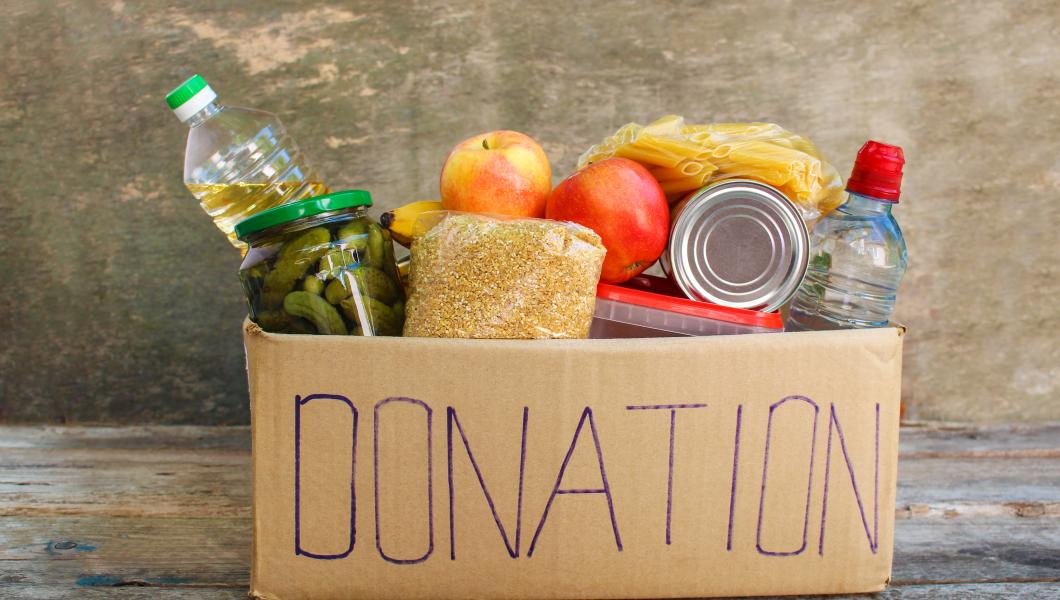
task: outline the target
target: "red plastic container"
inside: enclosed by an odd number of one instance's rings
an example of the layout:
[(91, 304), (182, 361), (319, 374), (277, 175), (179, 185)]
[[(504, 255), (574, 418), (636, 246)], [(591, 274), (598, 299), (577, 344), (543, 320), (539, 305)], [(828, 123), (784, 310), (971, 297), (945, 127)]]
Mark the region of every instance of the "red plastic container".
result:
[(590, 337), (595, 339), (610, 338), (669, 337), (783, 332), (783, 322), (780, 314), (727, 307), (671, 295), (674, 290), (668, 279), (646, 276), (641, 276), (622, 286), (599, 283), (595, 312)]

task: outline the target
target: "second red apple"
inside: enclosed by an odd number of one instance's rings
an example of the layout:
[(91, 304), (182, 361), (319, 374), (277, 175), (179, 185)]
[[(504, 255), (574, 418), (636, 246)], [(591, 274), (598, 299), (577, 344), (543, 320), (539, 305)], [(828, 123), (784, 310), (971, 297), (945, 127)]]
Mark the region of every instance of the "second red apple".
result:
[(657, 181), (646, 168), (631, 160), (615, 157), (592, 164), (564, 180), (549, 195), (545, 215), (549, 219), (574, 222), (593, 229), (600, 237), (607, 250), (600, 279), (606, 283), (621, 283), (637, 275), (652, 265), (660, 256), (666, 245), (669, 232), (669, 209), (664, 192)]

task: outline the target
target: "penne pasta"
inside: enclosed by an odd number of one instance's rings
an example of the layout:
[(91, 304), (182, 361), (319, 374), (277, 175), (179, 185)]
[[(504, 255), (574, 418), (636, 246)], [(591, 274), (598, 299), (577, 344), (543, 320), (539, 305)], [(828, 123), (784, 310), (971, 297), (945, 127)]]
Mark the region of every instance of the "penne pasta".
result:
[(725, 158), (731, 153), (732, 149), (732, 144), (722, 144), (715, 147), (711, 152), (711, 158)]
[(667, 167), (675, 167), (683, 160), (680, 156), (654, 148), (632, 144), (628, 144), (619, 147), (613, 155), (628, 158), (637, 162), (645, 163), (652, 165)]
[(707, 179), (711, 178), (709, 173), (705, 175), (695, 175), (679, 179), (664, 181), (659, 182), (665, 194), (669, 195), (677, 193), (689, 192), (698, 189), (704, 186)]
[(654, 148), (680, 156), (690, 158), (703, 154), (705, 150), (702, 145), (689, 140), (661, 137), (642, 133), (634, 143), (635, 145)]
[(718, 169), (715, 165), (710, 165), (710, 169), (697, 174), (693, 177), (697, 178), (700, 187), (707, 184), (713, 177), (715, 173)]
[[(676, 167), (672, 168), (660, 167), (651, 170), (659, 181), (680, 179), (702, 173), (707, 167), (708, 163), (685, 160)], [(713, 172), (716, 168), (711, 164), (708, 172)]]
[(761, 181), (778, 188), (799, 205), (807, 219), (816, 219), (842, 203), (842, 180), (834, 167), (822, 159), (818, 150), (810, 141), (769, 122), (693, 124), (676, 115), (667, 115), (645, 126), (629, 123), (579, 157), (578, 168), (584, 168), (587, 164), (615, 156), (631, 159), (648, 168), (671, 200), (719, 179), (741, 177)]

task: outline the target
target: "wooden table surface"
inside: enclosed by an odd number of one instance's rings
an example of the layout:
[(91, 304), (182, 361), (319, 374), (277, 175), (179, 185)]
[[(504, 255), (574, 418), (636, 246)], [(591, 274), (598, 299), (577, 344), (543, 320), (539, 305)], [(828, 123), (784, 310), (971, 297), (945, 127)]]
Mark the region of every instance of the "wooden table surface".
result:
[[(250, 436), (247, 428), (161, 427), (95, 428), (69, 427), (0, 427), (0, 598), (128, 600), (186, 598), (196, 600), (243, 598), (248, 587), (250, 539)], [(895, 599), (1060, 598), (1060, 426), (978, 428), (927, 424), (902, 428), (892, 587), (875, 598)]]

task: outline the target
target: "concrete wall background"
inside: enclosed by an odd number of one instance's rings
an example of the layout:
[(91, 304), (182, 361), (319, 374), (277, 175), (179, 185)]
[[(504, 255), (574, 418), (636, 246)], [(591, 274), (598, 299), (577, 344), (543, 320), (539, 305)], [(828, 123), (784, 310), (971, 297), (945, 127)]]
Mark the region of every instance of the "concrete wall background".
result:
[(572, 170), (578, 154), (622, 124), (676, 112), (696, 121), (770, 120), (812, 138), (845, 175), (860, 144), (871, 137), (904, 146), (908, 162), (903, 202), (896, 213), (907, 235), (912, 267), (901, 290), (897, 318), (908, 325), (904, 394), (914, 418), (985, 421), (1060, 419), (1060, 234), (1060, 103), (1058, 99), (1060, 4), (1054, 1), (741, 2), (358, 2), (272, 1), (159, 3), (14, 0), (0, 4), (0, 149), (0, 420), (45, 422), (134, 421), (238, 423), (248, 420), (240, 329), (244, 308), (236, 274), (239, 259), (180, 183), (185, 129), (167, 112), (162, 96), (187, 76), (200, 71), (227, 102), (275, 111), (334, 188), (367, 187), (382, 208), (437, 195), (437, 174), (448, 148), (470, 134), (501, 128), (521, 129), (542, 142), (558, 180)]

